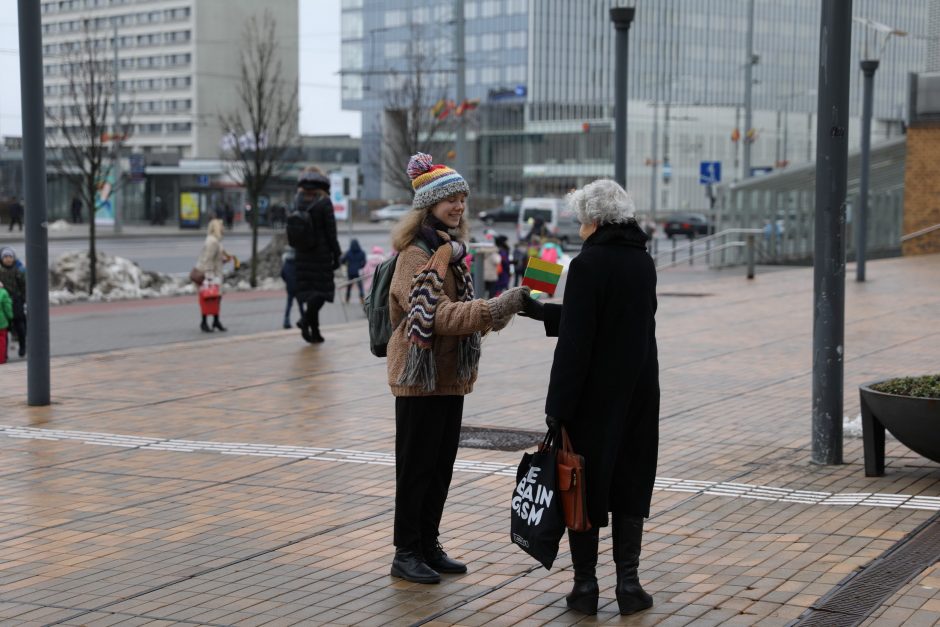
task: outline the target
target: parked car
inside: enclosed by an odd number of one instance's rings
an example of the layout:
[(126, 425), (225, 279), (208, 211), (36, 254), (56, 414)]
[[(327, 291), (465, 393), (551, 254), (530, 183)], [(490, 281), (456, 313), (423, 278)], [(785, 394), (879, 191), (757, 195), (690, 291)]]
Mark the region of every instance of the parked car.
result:
[(521, 205), (521, 201), (513, 201), (498, 208), (488, 211), (481, 211), (478, 218), (488, 226), (492, 226), (496, 222), (505, 222), (516, 223), (518, 219)]
[(580, 225), (576, 220), (574, 212), (568, 209), (564, 200), (557, 198), (524, 198), (521, 202), (519, 215), (517, 223), (517, 236), (521, 239), (527, 237), (533, 227), (529, 220), (541, 219), (549, 235), (559, 241), (564, 249), (568, 245), (580, 242), (579, 233)]
[(667, 237), (671, 238), (677, 235), (687, 236), (689, 239), (709, 234), (710, 224), (708, 219), (704, 214), (694, 213), (687, 214), (678, 214), (664, 222), (664, 231)]
[(396, 221), (413, 209), (410, 205), (402, 204), (392, 204), (370, 212), (370, 222)]

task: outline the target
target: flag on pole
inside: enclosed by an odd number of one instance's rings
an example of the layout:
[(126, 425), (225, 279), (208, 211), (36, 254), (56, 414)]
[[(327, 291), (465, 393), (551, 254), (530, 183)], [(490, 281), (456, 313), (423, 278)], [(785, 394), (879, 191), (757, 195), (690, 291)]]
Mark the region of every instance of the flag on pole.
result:
[(524, 275), (522, 282), (522, 286), (527, 286), (534, 290), (545, 292), (553, 297), (563, 270), (563, 265), (546, 262), (536, 257), (530, 257)]

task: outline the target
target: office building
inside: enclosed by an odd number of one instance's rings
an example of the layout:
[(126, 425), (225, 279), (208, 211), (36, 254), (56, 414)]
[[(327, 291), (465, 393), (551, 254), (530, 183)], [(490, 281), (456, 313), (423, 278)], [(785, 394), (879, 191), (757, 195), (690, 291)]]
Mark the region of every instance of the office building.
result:
[[(698, 177), (702, 161), (721, 162), (723, 182), (744, 178), (745, 64), (747, 56), (748, 0), (582, 0), (464, 0), (467, 96), (482, 102), (466, 119), (471, 148), (468, 173), (476, 193), (497, 197), (504, 195), (559, 194), (599, 177), (613, 175), (613, 137), (614, 29), (609, 17), (611, 6), (635, 5), (636, 17), (629, 34), (628, 184), (640, 207), (666, 210), (707, 208), (709, 201)], [(381, 152), (383, 114), (417, 50), (433, 54), (440, 70), (428, 75), (436, 89), (455, 99), (452, 3), (434, 3), (428, 0), (344, 0), (342, 15), (343, 108), (362, 110), (362, 165), (366, 196), (389, 194), (388, 186), (380, 186), (382, 162), (367, 157)], [(758, 174), (815, 159), (820, 7), (816, 0), (754, 0), (751, 167)], [(854, 14), (909, 32), (907, 38), (893, 37), (885, 49), (876, 83), (873, 132), (874, 143), (903, 133), (909, 73), (925, 69), (930, 0), (855, 1)], [(861, 73), (856, 68), (851, 75), (850, 144), (857, 147), (861, 97)], [(881, 48), (869, 29), (856, 22), (850, 51), (855, 69), (868, 36), (870, 53)]]
[[(216, 116), (235, 107), (244, 30), (248, 19), (270, 10), (276, 24), (283, 77), (288, 86), (298, 81), (298, 0), (272, 0), (261, 4), (251, 0), (59, 0), (42, 1), (43, 64), (46, 106), (58, 114), (74, 103), (69, 94), (68, 47), (83, 42), (87, 31), (97, 43), (102, 61), (112, 61), (115, 26), (117, 35), (117, 59), (121, 108), (130, 110), (132, 133), (126, 145), (133, 152), (148, 154), (172, 154), (184, 159), (218, 159), (222, 132)], [(57, 142), (53, 124), (47, 132), (51, 145)]]

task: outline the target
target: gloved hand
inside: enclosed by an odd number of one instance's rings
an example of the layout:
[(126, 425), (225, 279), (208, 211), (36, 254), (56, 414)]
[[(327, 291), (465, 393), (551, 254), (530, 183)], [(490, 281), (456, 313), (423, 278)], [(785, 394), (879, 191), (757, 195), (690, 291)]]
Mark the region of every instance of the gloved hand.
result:
[(516, 287), (505, 291), (497, 297), (488, 300), (487, 303), (489, 307), (492, 319), (492, 330), (498, 331), (506, 327), (514, 315), (523, 310), (523, 300), (530, 290), (528, 287)]
[(544, 304), (533, 298), (527, 293), (524, 298), (523, 303), (523, 308), (519, 315), (539, 321), (544, 321)]
[(563, 426), (561, 421), (557, 418), (547, 415), (546, 414), (545, 422), (549, 429), (556, 432), (560, 431), (561, 427)]

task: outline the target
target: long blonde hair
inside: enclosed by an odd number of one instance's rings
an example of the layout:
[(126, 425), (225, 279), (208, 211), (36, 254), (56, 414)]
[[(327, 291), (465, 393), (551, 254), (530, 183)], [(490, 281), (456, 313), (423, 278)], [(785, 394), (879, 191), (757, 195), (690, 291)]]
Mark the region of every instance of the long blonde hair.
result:
[[(425, 220), (430, 214), (431, 206), (418, 210), (413, 210), (401, 218), (391, 232), (392, 245), (396, 251), (403, 251), (416, 239)], [(461, 216), (461, 220), (456, 229), (449, 229), (449, 233), (461, 241), (466, 242), (470, 232), (469, 224), (465, 216)]]
[(223, 220), (215, 218), (217, 219), (211, 219), (208, 223), (207, 234), (215, 237), (216, 239), (221, 240), (223, 236)]

